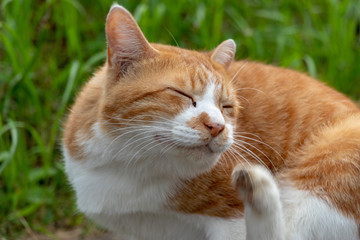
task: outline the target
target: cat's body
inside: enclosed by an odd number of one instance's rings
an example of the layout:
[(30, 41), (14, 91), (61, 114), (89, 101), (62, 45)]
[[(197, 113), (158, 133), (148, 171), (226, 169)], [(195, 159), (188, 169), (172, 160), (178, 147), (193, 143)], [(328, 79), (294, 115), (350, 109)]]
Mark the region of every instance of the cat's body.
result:
[[(108, 61), (90, 80), (79, 95), (66, 123), (64, 137), (64, 151), (66, 171), (75, 190), (79, 209), (100, 224), (112, 230), (121, 232), (125, 239), (258, 239), (359, 239), (360, 205), (360, 113), (356, 105), (342, 95), (305, 75), (294, 71), (246, 61), (232, 62), (235, 46), (232, 41), (225, 41), (209, 54), (201, 53), (147, 42), (129, 13), (121, 7), (114, 5), (107, 19)], [(263, 167), (247, 167), (249, 162), (253, 165), (264, 165), (274, 173), (276, 181)]]

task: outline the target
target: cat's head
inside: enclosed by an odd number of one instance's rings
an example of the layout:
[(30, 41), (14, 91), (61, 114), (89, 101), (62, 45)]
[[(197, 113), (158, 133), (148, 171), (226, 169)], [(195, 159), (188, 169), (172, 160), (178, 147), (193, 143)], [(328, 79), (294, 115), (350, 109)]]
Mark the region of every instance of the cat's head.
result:
[(120, 158), (128, 159), (131, 163), (152, 165), (167, 171), (179, 171), (179, 173), (195, 174), (208, 169), (212, 166), (223, 152), (229, 148), (233, 141), (233, 130), (238, 109), (238, 103), (226, 70), (232, 62), (235, 52), (235, 44), (232, 39), (225, 41), (209, 53), (204, 53), (157, 44), (151, 44), (147, 41), (136, 22), (129, 12), (119, 5), (114, 5), (108, 14), (106, 26), (106, 33), (108, 48), (106, 83), (102, 101), (101, 120), (102, 127), (113, 140), (118, 142), (117, 148), (123, 148)]

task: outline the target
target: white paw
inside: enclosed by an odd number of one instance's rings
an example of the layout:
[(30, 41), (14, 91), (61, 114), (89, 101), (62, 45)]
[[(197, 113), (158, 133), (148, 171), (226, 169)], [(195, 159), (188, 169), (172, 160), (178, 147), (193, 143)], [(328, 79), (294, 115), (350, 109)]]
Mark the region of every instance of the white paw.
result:
[(232, 176), (233, 183), (238, 191), (239, 195), (244, 200), (245, 206), (250, 207), (254, 210), (260, 214), (263, 214), (279, 210), (281, 204), (279, 191), (276, 183), (273, 177), (269, 171), (264, 168), (260, 166), (250, 166), (246, 168), (241, 166), (237, 166), (234, 170)]

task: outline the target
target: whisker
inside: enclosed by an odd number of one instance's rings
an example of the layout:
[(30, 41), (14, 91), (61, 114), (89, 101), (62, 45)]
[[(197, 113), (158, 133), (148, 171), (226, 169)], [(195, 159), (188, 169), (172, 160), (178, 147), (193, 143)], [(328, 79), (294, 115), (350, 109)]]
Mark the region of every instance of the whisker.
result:
[[(229, 151), (225, 151), (223, 154), (223, 158), (225, 163), (225, 167), (223, 165), (223, 169), (226, 174), (227, 171), (225, 170), (228, 169), (229, 169), (229, 161), (231, 157), (228, 155), (231, 154), (227, 152)], [(233, 167), (232, 165), (230, 169), (233, 169)], [(224, 168), (226, 167), (226, 169)]]
[(236, 91), (247, 90), (253, 90), (261, 93), (266, 96), (268, 95), (263, 91), (259, 89), (255, 88), (239, 88), (237, 89), (233, 89), (233, 91), (238, 92)]
[[(244, 162), (237, 158), (237, 163), (238, 161), (241, 165), (243, 169), (248, 169), (248, 166), (252, 166), (251, 165), (239, 152), (240, 158), (241, 156), (244, 161), (245, 159), (246, 164), (245, 166)], [(230, 148), (230, 154), (231, 152), (236, 159), (236, 157), (237, 155), (232, 151), (234, 150)], [(250, 179), (250, 180), (253, 185), (253, 182), (251, 178)]]
[(233, 77), (226, 85), (226, 88), (229, 84), (230, 86), (230, 84), (237, 76), (241, 71), (249, 62), (245, 62), (239, 69)]
[[(166, 137), (163, 137), (161, 142), (159, 142), (153, 146), (147, 149), (141, 156), (145, 154), (145, 153), (149, 151), (155, 147), (159, 146), (160, 145), (167, 144), (167, 146), (169, 142), (171, 143), (174, 141), (170, 141), (170, 137), (164, 136)], [(145, 145), (147, 146), (150, 144)], [(139, 152), (141, 150), (140, 148)], [(153, 143), (152, 141), (151, 143)]]
[(168, 152), (177, 146), (178, 146), (178, 143), (177, 142), (173, 142), (168, 145), (168, 146), (161, 150), (161, 153), (160, 158), (161, 158)]
[(246, 98), (240, 95), (237, 95), (237, 97), (238, 97), (245, 100), (248, 104), (250, 104), (249, 100)]
[[(181, 49), (180, 48), (179, 52), (181, 56), (186, 70), (189, 80), (189, 81), (191, 80), (191, 76), (189, 72), (188, 67), (187, 65)], [(171, 32), (167, 29), (166, 29), (169, 34), (172, 38), (173, 39), (177, 46), (177, 47), (181, 48), (180, 47), (178, 43)]]
[[(228, 151), (231, 156), (231, 158), (235, 160), (236, 162), (236, 163), (240, 164), (244, 167), (245, 167), (244, 162), (248, 164), (250, 164), (247, 159), (243, 156), (242, 155), (242, 154), (238, 152), (234, 152), (234, 149), (230, 148)], [(233, 162), (231, 162), (232, 164), (232, 168), (234, 168)], [(241, 159), (239, 158), (240, 156), (241, 158)]]
[(126, 145), (123, 147), (127, 147), (127, 145), (126, 144), (134, 138), (142, 134), (146, 134), (148, 133), (155, 132), (154, 129), (144, 129), (140, 127), (132, 129), (132, 131), (127, 131), (115, 137), (110, 143), (107, 147), (105, 151), (104, 152), (108, 151), (112, 145), (114, 143), (122, 137), (128, 134), (132, 134), (138, 132), (140, 132), (139, 133), (133, 136), (124, 143)]
[(259, 139), (261, 141), (262, 141), (261, 137), (253, 133), (245, 132), (240, 132), (234, 131), (233, 136), (237, 136), (241, 137), (245, 135), (243, 134), (248, 135), (250, 135), (255, 137)]
[[(284, 163), (284, 160), (280, 153), (278, 151), (268, 144), (264, 142), (250, 137), (242, 136), (236, 136), (242, 138), (243, 138), (257, 142), (262, 144), (268, 147), (276, 153), (280, 158)], [(238, 138), (237, 140), (239, 140)]]
[(254, 153), (249, 149), (247, 148), (243, 145), (241, 144), (245, 144), (250, 146), (254, 148), (258, 151), (271, 163), (272, 163), (273, 166), (276, 170), (276, 168), (269, 157), (263, 152), (259, 149), (253, 145), (245, 141), (237, 140), (238, 141), (242, 143), (239, 143), (235, 142), (234, 144), (238, 146), (244, 147), (245, 148), (251, 152)]
[[(110, 116), (106, 115), (106, 117), (107, 117), (114, 120), (119, 121), (119, 123), (114, 123), (119, 125), (123, 124), (127, 125), (126, 124), (130, 125), (131, 124), (136, 124), (132, 122), (149, 123), (158, 123), (171, 125), (169, 124), (173, 123), (177, 123), (173, 120), (167, 119), (159, 116), (147, 115), (143, 115), (137, 116), (133, 118), (129, 119), (124, 119), (117, 117)], [(155, 120), (151, 120), (137, 119), (135, 119), (140, 117), (154, 117), (164, 120), (164, 121)]]
[(135, 140), (135, 141), (132, 142), (130, 141), (140, 135), (144, 134), (148, 134), (148, 132), (140, 132), (142, 133), (137, 134), (125, 142), (124, 146), (115, 154), (115, 159), (117, 158), (118, 154), (119, 154), (125, 149), (133, 144), (143, 140), (147, 138), (152, 139), (153, 139), (153, 136), (146, 135), (145, 137), (141, 137), (141, 138)]
[[(137, 153), (136, 154), (132, 154), (132, 156), (128, 156), (125, 162), (126, 164), (125, 168), (127, 169), (128, 168), (132, 166), (136, 166), (135, 165), (140, 158), (135, 158)], [(148, 138), (146, 139), (145, 139), (140, 143), (136, 146), (141, 146), (144, 145), (142, 144), (146, 145), (150, 142), (153, 142), (152, 139)], [(117, 155), (121, 153), (119, 152), (118, 152)], [(141, 149), (143, 147), (139, 148)]]
[[(143, 142), (142, 145), (145, 142), (146, 144), (136, 151), (130, 159), (129, 161), (128, 159), (128, 164), (129, 164), (134, 161), (132, 160), (136, 157), (139, 159), (141, 159), (142, 156), (151, 149), (159, 145), (161, 145), (161, 143), (158, 143), (153, 146), (150, 148), (149, 148), (144, 152), (140, 155), (138, 155), (141, 151), (142, 150), (149, 146), (149, 145), (154, 144), (154, 141), (151, 139), (147, 139), (147, 140)], [(133, 165), (136, 163), (136, 160), (133, 162), (135, 162)], [(147, 143), (146, 142), (149, 142)]]
[[(241, 150), (247, 153), (255, 160), (260, 164), (262, 165), (269, 170), (270, 170), (268, 166), (263, 162), (259, 156), (258, 156), (253, 152), (249, 149), (243, 145), (238, 145), (234, 144), (233, 147), (237, 149)], [(270, 159), (269, 161), (272, 163)], [(266, 154), (265, 157), (267, 157)], [(274, 167), (276, 170), (275, 166)]]

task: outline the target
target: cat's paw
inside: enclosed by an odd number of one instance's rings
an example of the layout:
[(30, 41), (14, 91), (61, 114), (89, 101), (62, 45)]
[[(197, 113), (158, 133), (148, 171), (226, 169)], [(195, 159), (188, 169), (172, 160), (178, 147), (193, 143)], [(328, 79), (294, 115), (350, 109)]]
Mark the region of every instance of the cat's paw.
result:
[(234, 169), (232, 176), (232, 181), (238, 192), (238, 193), (243, 200), (246, 206), (250, 207), (259, 213), (266, 213), (278, 210), (277, 209), (280, 205), (280, 194), (275, 180), (269, 171), (264, 168), (260, 166), (250, 166), (246, 168), (241, 166), (239, 166)]

